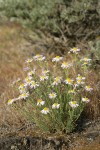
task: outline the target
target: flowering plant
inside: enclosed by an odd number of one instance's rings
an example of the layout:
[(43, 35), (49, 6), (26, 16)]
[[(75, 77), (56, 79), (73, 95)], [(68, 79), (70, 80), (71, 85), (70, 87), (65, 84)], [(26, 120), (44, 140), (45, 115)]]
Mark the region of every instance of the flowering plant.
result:
[[(63, 131), (68, 132), (72, 131), (75, 127), (75, 124), (77, 120), (80, 116), (85, 106), (90, 100), (88, 96), (88, 91), (89, 93), (94, 89), (89, 85), (87, 85), (86, 78), (85, 76), (84, 78), (84, 70), (82, 69), (77, 69), (82, 67), (81, 63), (85, 61), (90, 64), (90, 59), (80, 59), (80, 64), (78, 59), (75, 57), (70, 61), (67, 62), (66, 58), (58, 56), (57, 56), (51, 59), (53, 60), (47, 60), (46, 56), (40, 55), (38, 54), (32, 58), (25, 61), (26, 68), (29, 68), (25, 70), (26, 76), (24, 80), (18, 82), (18, 88), (17, 88), (20, 94), (19, 94), (18, 98), (15, 98), (8, 100), (8, 105), (10, 105), (14, 103), (16, 103), (21, 100), (25, 101), (25, 105), (22, 106), (21, 110), (26, 113), (27, 117), (36, 124), (37, 127), (44, 131), (50, 131), (48, 132), (59, 131)], [(77, 52), (77, 57), (79, 57), (78, 53), (80, 52), (80, 49), (76, 48), (74, 48), (69, 51), (68, 55), (76, 55)]]

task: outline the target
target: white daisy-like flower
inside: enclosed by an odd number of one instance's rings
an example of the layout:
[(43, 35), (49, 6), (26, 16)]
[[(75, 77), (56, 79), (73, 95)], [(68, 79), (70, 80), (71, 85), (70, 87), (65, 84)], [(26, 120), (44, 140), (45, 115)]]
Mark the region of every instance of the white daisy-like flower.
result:
[(86, 57), (84, 58), (83, 58), (79, 61), (88, 62), (89, 62), (93, 59), (90, 59)]
[(38, 54), (36, 55), (32, 58), (36, 61), (42, 61), (46, 59), (46, 57), (42, 55)]
[(74, 82), (73, 84), (73, 88), (76, 89), (77, 86), (78, 88), (79, 84), (76, 83), (78, 82)]
[(44, 114), (48, 114), (50, 112), (49, 109), (50, 108), (45, 107), (42, 111), (41, 109), (41, 113)]
[(80, 61), (84, 63), (82, 64), (83, 66), (86, 65), (90, 65), (90, 63), (92, 59), (90, 59), (86, 57), (84, 59), (83, 57)]
[(8, 105), (10, 105), (14, 102), (20, 99), (19, 97), (17, 98), (9, 99), (8, 101)]
[(26, 88), (26, 84), (22, 83), (18, 88), (20, 90), (25, 89)]
[(77, 82), (78, 86), (79, 85), (85, 84), (85, 82), (84, 82), (80, 79), (78, 79)]
[(56, 98), (57, 94), (54, 92), (53, 92), (49, 94), (49, 98), (52, 99)]
[(32, 76), (27, 76), (24, 81), (27, 83), (27, 82), (32, 80)]
[(30, 84), (32, 80), (32, 76), (27, 76), (24, 81), (26, 86), (30, 85)]
[(24, 62), (28, 63), (31, 63), (33, 60), (31, 57), (30, 59), (28, 59)]
[(34, 58), (32, 59), (36, 60), (44, 55), (38, 54), (32, 57)]
[(62, 60), (63, 58), (64, 57), (57, 56), (53, 58), (52, 61), (53, 62), (58, 62)]
[(26, 93), (22, 93), (19, 97), (21, 99), (27, 99), (25, 98), (29, 97), (29, 92), (24, 92)]
[(90, 66), (91, 64), (89, 62), (85, 62), (81, 65), (83, 66), (87, 65)]
[(35, 74), (35, 70), (36, 69), (32, 70), (26, 74), (29, 76), (31, 76)]
[(80, 85), (86, 83), (84, 82), (85, 78), (86, 77), (82, 77), (79, 73), (78, 76), (76, 79), (76, 84)]
[(30, 83), (30, 88), (34, 88), (34, 89), (40, 85), (36, 82), (32, 80)]
[(32, 81), (33, 80), (28, 79), (25, 83), (26, 87), (30, 86), (30, 85)]
[(48, 79), (49, 77), (45, 75), (41, 75), (40, 77), (40, 81), (43, 81)]
[(85, 90), (90, 92), (94, 89), (90, 87), (92, 86), (85, 86)]
[(63, 69), (66, 69), (71, 67), (72, 65), (72, 64), (67, 62), (63, 62), (61, 66)]
[(25, 93), (27, 88), (26, 89), (27, 85), (23, 83), (23, 84), (20, 85), (19, 88), (18, 88), (20, 93)]
[(78, 76), (76, 79), (76, 80), (80, 79), (85, 80), (85, 77), (82, 77), (79, 73)]
[(90, 99), (89, 99), (85, 97), (86, 98), (82, 98), (82, 101), (87, 103), (90, 102)]
[(40, 57), (42, 56), (40, 54), (36, 54), (38, 55), (33, 56), (33, 60), (34, 58), (35, 60), (39, 58)]
[(8, 101), (8, 105), (11, 105), (14, 101), (14, 99), (9, 99)]
[(19, 90), (20, 94), (26, 93), (27, 92), (26, 88), (22, 88), (24, 89)]
[(60, 106), (60, 104), (56, 103), (55, 103), (52, 105), (52, 109), (58, 109)]
[(73, 85), (73, 82), (74, 80), (70, 78), (67, 78), (64, 82), (69, 85)]
[(41, 100), (43, 99), (38, 99), (37, 102), (37, 106), (41, 106), (45, 104), (45, 101)]
[(73, 90), (69, 90), (68, 93), (71, 94), (75, 94), (76, 92), (74, 89)]
[(57, 84), (61, 83), (62, 77), (56, 76), (58, 77), (54, 78), (54, 82), (52, 83), (53, 87), (55, 85), (59, 85)]
[(70, 53), (70, 52), (78, 54), (78, 52), (81, 50), (79, 48), (75, 47), (71, 49), (68, 53)]
[(32, 76), (27, 76), (24, 81), (27, 82), (27, 81), (32, 79)]
[(45, 75), (49, 73), (51, 71), (47, 70), (42, 70), (42, 75)]
[(72, 108), (75, 108), (79, 106), (79, 104), (75, 101), (70, 101), (69, 104)]

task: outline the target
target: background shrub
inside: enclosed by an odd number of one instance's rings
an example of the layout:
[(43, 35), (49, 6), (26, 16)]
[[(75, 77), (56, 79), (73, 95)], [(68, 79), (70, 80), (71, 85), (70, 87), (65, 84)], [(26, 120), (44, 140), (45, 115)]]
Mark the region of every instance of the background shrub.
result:
[[(99, 20), (100, 16), (100, 4), (99, 0), (73, 0), (69, 1), (65, 0), (37, 0), (28, 0), (30, 1), (24, 0), (3, 0), (5, 1), (1, 1), (0, 8), (0, 14), (3, 15), (8, 16), (6, 17), (11, 18), (20, 22), (24, 25), (32, 28), (33, 29), (38, 29), (44, 32), (45, 33), (49, 32), (48, 33), (54, 37), (55, 37), (59, 38), (58, 43), (61, 40), (65, 42), (65, 45), (70, 45), (70, 46), (74, 45), (80, 41), (82, 40), (85, 41), (92, 39), (91, 40), (98, 36), (100, 32)], [(72, 39), (69, 43), (67, 39)]]

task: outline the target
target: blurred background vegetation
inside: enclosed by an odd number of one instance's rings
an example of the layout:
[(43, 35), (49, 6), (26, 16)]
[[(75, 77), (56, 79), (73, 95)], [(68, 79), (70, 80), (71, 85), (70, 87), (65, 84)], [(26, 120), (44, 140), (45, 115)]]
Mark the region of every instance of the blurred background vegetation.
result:
[(71, 47), (81, 43), (81, 42), (85, 43), (86, 41), (90, 41), (96, 39), (98, 39), (100, 34), (100, 1), (98, 0), (1, 0), (0, 5), (0, 17), (2, 18), (5, 16), (11, 20), (12, 21), (17, 21), (19, 22), (26, 27), (30, 28), (34, 31), (39, 30), (43, 32), (41, 33), (47, 36), (51, 36), (55, 42), (56, 43), (58, 43), (62, 50), (62, 52), (64, 51), (64, 47), (69, 46)]

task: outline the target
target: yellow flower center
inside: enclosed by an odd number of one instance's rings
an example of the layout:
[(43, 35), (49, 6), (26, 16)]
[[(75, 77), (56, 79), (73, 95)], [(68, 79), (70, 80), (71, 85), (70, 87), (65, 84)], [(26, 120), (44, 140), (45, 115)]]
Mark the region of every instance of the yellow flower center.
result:
[(59, 103), (54, 103), (54, 106), (57, 106), (58, 104)]
[(42, 57), (40, 57), (37, 59), (41, 61), (42, 59)]
[(86, 86), (87, 90), (88, 89), (92, 88), (90, 86)]
[(72, 49), (75, 51), (78, 49), (75, 47)]
[(88, 58), (84, 58), (84, 61), (88, 61)]
[(33, 82), (32, 81), (32, 85), (35, 85), (37, 83)]
[(42, 55), (38, 54), (35, 56), (39, 57)]
[(84, 98), (85, 101), (89, 100), (87, 99), (89, 98)]
[(27, 62), (31, 62), (31, 59), (30, 59), (28, 60), (27, 61)]
[(60, 80), (60, 77), (56, 77), (55, 79), (55, 83), (56, 82)]
[(29, 80), (29, 77), (26, 77), (26, 80)]
[(77, 82), (79, 83), (83, 80), (80, 79), (78, 79)]
[(61, 56), (56, 56), (55, 58), (59, 59), (60, 57)]
[(72, 83), (72, 80), (69, 78), (67, 78), (67, 82), (70, 83)]
[(37, 102), (40, 103), (43, 101), (40, 99), (38, 99)]
[(64, 63), (62, 64), (67, 66), (69, 64), (66, 62), (62, 62)]
[(88, 62), (84, 62), (84, 65), (88, 64)]
[(32, 76), (33, 72), (32, 71), (29, 72)]
[(74, 105), (78, 103), (75, 101), (73, 101), (72, 104), (74, 104)]
[(8, 102), (9, 103), (13, 100), (9, 99)]
[(44, 77), (46, 76), (41, 76), (42, 79), (46, 78)]
[(70, 90), (71, 93), (74, 93), (76, 91), (74, 90)]
[(30, 83), (32, 81), (29, 79), (27, 79), (27, 82)]
[(78, 76), (79, 81), (81, 78), (82, 80), (82, 76)]
[(26, 96), (28, 94), (25, 93), (23, 94), (22, 95), (22, 96)]
[(47, 111), (49, 109), (46, 107), (42, 110)]
[(56, 94), (52, 93), (49, 95), (53, 96)]
[(22, 87), (24, 87), (24, 84), (19, 85)]

